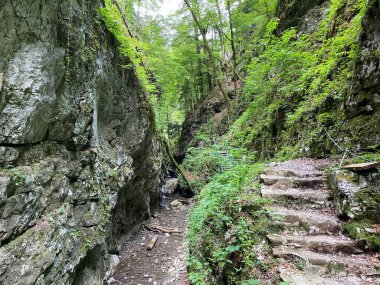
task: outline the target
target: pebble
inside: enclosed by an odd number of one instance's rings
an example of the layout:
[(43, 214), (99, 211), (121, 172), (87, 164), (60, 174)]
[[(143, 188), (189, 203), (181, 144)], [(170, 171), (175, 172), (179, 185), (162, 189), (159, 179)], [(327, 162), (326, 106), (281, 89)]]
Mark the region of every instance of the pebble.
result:
[(165, 233), (165, 237), (169, 238), (170, 237), (170, 233)]

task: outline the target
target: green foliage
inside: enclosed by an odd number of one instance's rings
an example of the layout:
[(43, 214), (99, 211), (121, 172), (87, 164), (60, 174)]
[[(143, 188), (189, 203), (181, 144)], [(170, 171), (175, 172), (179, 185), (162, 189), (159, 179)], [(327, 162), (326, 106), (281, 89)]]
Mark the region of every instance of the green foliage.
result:
[(371, 229), (373, 225), (373, 222), (369, 220), (365, 219), (358, 221), (353, 221), (345, 224), (344, 229), (349, 236), (356, 240), (358, 240), (365, 241), (367, 246), (371, 249), (376, 251), (380, 249), (380, 234), (378, 226), (375, 228)]
[[(235, 122), (230, 131), (230, 138), (237, 145), (242, 145), (252, 149), (259, 149), (262, 157), (271, 156), (280, 151), (279, 146), (284, 147), (292, 146), (298, 149), (302, 148), (301, 141), (293, 142), (292, 137), (300, 137), (302, 132), (308, 135), (302, 143), (307, 146), (317, 142), (321, 139), (322, 129), (337, 124), (346, 118), (341, 114), (331, 112), (331, 104), (339, 105), (351, 88), (356, 61), (359, 55), (358, 38), (361, 28), (361, 20), (366, 9), (365, 0), (351, 0), (349, 1), (332, 1), (327, 17), (313, 34), (297, 34), (296, 30), (291, 28), (277, 37), (272, 34), (276, 27), (276, 22), (272, 19), (267, 23), (265, 36), (257, 40), (267, 47), (255, 57), (248, 66), (248, 74), (242, 102), (249, 106), (241, 117)], [(341, 15), (351, 15), (342, 20)], [(328, 30), (330, 26), (335, 26), (335, 30)], [(271, 144), (271, 142), (282, 142)]]
[(270, 267), (273, 261), (268, 258), (262, 259), (258, 256), (266, 256), (270, 248), (265, 242), (265, 237), (269, 230), (269, 217), (265, 209), (271, 200), (261, 198), (257, 193), (258, 185), (252, 186), (252, 180), (259, 175), (263, 168), (263, 164), (247, 164), (239, 162), (229, 170), (214, 176), (210, 182), (204, 187), (198, 197), (198, 202), (191, 215), (187, 237), (190, 250), (188, 260), (189, 278), (193, 284), (219, 284), (217, 280), (228, 279), (229, 284), (256, 284), (256, 279), (249, 279), (253, 276), (261, 277)]
[(188, 179), (193, 189), (198, 193), (207, 184), (214, 175), (221, 173), (237, 165), (245, 163), (252, 163), (255, 158), (255, 153), (246, 151), (246, 150), (239, 148), (233, 148), (226, 145), (216, 144), (212, 143), (208, 134), (201, 133), (196, 136), (195, 140), (204, 147), (190, 148), (182, 165), (188, 171)]
[[(142, 57), (138, 50), (142, 43), (135, 38), (130, 37), (127, 28), (123, 22), (123, 16), (118, 9), (111, 0), (106, 0), (105, 3), (106, 4), (104, 8), (100, 8), (99, 11), (100, 16), (106, 25), (108, 30), (114, 35), (120, 46), (119, 47), (120, 53), (130, 60), (138, 78), (142, 86), (146, 92), (155, 92), (155, 85), (150, 84), (149, 80), (148, 75), (142, 64)], [(124, 67), (128, 68), (131, 67), (127, 65)]]

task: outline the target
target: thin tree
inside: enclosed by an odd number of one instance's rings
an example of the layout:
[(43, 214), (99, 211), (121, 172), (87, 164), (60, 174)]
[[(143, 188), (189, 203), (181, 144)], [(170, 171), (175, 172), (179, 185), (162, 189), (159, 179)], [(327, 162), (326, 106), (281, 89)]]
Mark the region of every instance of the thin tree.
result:
[(234, 76), (233, 77), (234, 85), (234, 89), (235, 97), (237, 94), (237, 83), (238, 79), (237, 68), (237, 54), (235, 44), (234, 33), (232, 21), (231, 12), (231, 5), (230, 0), (226, 0), (226, 4), (228, 15), (229, 24), (230, 30), (230, 39), (232, 54), (233, 68), (233, 72)]
[(220, 90), (227, 105), (228, 110), (229, 112), (230, 106), (230, 101), (227, 93), (223, 86), (223, 85), (217, 74), (218, 74), (218, 70), (216, 62), (211, 49), (208, 42), (205, 28), (202, 26), (197, 14), (191, 4), (189, 0), (184, 0), (185, 3), (189, 10), (196, 25), (197, 25), (202, 37), (205, 49), (209, 56), (209, 57), (218, 87)]

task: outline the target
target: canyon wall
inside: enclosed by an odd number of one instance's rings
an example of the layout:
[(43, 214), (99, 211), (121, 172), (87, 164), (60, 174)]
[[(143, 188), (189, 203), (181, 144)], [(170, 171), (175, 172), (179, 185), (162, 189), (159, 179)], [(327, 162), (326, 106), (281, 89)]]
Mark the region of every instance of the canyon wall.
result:
[(151, 209), (156, 208), (161, 161), (160, 147), (155, 134), (154, 117), (145, 94), (139, 83), (133, 68), (127, 69), (123, 67), (129, 64), (128, 60), (120, 56), (116, 42), (99, 18), (97, 9), (104, 4), (99, 0), (39, 0), (35, 1), (17, 0), (0, 1), (0, 149), (0, 284), (102, 284), (117, 262), (116, 254), (120, 247), (120, 239), (149, 217)]

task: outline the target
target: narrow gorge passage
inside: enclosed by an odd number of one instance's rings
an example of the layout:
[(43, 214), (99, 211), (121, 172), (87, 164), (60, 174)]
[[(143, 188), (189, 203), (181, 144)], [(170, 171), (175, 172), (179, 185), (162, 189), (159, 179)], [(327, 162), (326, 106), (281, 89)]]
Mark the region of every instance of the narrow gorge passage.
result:
[[(0, 285), (306, 285), (379, 285), (380, 278), (380, 0), (26, 0), (0, 0)], [(162, 193), (168, 196), (162, 208)]]
[[(136, 285), (141, 284), (166, 285), (189, 285), (186, 268), (186, 256), (187, 248), (185, 240), (189, 211), (192, 206), (192, 201), (190, 204), (186, 205), (175, 203), (178, 206), (171, 206), (171, 209), (163, 207), (156, 213), (152, 219), (146, 223), (150, 225), (155, 225), (176, 230), (178, 229), (181, 233), (172, 233), (154, 232), (142, 227), (141, 231), (124, 244), (119, 256), (120, 262), (113, 276), (108, 280), (108, 284)], [(150, 250), (147, 249), (147, 244), (156, 236), (158, 237), (154, 247)]]

